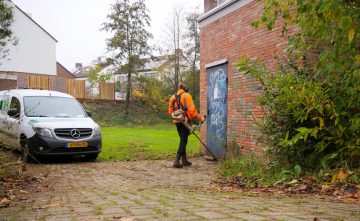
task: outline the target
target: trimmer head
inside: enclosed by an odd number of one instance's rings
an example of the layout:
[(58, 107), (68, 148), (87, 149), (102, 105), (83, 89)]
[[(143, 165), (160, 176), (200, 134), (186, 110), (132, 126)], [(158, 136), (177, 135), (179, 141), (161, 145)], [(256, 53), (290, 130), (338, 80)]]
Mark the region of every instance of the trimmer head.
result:
[(205, 154), (204, 159), (207, 161), (218, 161), (218, 159), (212, 156), (206, 155)]

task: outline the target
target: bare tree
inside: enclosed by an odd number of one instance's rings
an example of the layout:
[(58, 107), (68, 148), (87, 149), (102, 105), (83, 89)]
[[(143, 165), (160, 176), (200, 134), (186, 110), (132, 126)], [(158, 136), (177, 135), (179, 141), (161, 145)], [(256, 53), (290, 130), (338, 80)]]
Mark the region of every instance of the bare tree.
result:
[(166, 29), (164, 32), (165, 34), (165, 39), (163, 43), (165, 50), (172, 54), (170, 58), (173, 63), (173, 69), (174, 73), (173, 80), (173, 84), (174, 90), (176, 90), (181, 78), (181, 74), (180, 61), (183, 55), (181, 49), (184, 45), (183, 39), (184, 31), (184, 24), (185, 22), (183, 8), (178, 6), (174, 7), (173, 11), (170, 15), (168, 20), (165, 25)]
[(195, 100), (197, 93), (196, 93), (199, 89), (200, 85), (199, 84), (199, 76), (198, 76), (200, 72), (199, 68), (200, 56), (200, 43), (199, 32), (200, 32), (198, 20), (200, 16), (200, 13), (197, 8), (196, 10), (187, 14), (186, 17), (187, 28), (186, 32), (184, 36), (185, 44), (185, 52), (187, 59), (191, 64), (191, 67), (189, 73), (191, 76), (191, 83), (187, 86), (191, 86), (192, 90), (192, 94)]

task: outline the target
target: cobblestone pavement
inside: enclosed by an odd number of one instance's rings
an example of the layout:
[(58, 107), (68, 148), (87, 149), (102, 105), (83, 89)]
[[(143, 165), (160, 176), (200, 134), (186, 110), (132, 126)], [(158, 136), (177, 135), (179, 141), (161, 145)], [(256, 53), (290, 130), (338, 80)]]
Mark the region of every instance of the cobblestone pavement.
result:
[(269, 196), (264, 197), (246, 195), (239, 193), (230, 193), (218, 192), (208, 188), (215, 174), (216, 164), (195, 158), (193, 167), (182, 169), (172, 169), (172, 161), (113, 162), (48, 164), (44, 166), (38, 165), (29, 165), (29, 172), (39, 177), (47, 174), (45, 182), (48, 187), (31, 193), (24, 193), (18, 196), (11, 207), (0, 209), (0, 220), (205, 220), (209, 219), (218, 220), (313, 220), (317, 218), (321, 220), (360, 220), (360, 205), (327, 201), (322, 199), (281, 197)]

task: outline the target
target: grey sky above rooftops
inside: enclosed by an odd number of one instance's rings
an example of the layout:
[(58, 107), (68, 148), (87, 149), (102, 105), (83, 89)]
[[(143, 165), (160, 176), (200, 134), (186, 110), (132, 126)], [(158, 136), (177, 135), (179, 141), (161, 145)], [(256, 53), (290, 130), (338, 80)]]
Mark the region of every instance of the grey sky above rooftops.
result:
[[(106, 17), (110, 10), (110, 6), (116, 0), (63, 0), (59, 1), (53, 0), (11, 0), (25, 12), (29, 14), (34, 20), (58, 40), (57, 47), (57, 61), (64, 65), (68, 70), (72, 71), (75, 67), (75, 63), (83, 63), (83, 65), (88, 65), (99, 56), (104, 56), (106, 52), (106, 44), (105, 40), (111, 36), (107, 33), (100, 30), (101, 24), (106, 21)], [(155, 38), (149, 43), (159, 45), (164, 38), (165, 24), (175, 6), (183, 7), (185, 11), (190, 11), (198, 7), (201, 12), (203, 11), (203, 0), (144, 0), (150, 12), (151, 22), (150, 30)]]

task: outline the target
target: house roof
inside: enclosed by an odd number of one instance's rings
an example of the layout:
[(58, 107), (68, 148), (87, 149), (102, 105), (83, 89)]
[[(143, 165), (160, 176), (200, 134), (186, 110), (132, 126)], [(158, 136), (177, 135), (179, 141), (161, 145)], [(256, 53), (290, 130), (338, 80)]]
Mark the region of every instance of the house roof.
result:
[[(175, 59), (175, 55), (173, 54), (168, 56), (167, 57), (167, 58), (165, 62), (158, 67), (161, 68), (162, 68), (172, 63)], [(190, 64), (189, 60), (185, 57), (183, 52), (182, 51), (181, 49), (179, 54), (180, 59), (184, 59), (188, 64)]]
[[(155, 69), (160, 69), (171, 63), (174, 59), (174, 55), (162, 55), (158, 56), (152, 56), (147, 58), (143, 58), (142, 61), (143, 61), (143, 65), (137, 70), (140, 72), (149, 72), (154, 70)], [(123, 75), (127, 73), (121, 73), (116, 71), (116, 67), (112, 64), (109, 65), (104, 67), (99, 73), (104, 74), (104, 73), (108, 73), (114, 75)], [(88, 77), (88, 73), (83, 73), (84, 71), (80, 69), (78, 69), (72, 74), (77, 78), (79, 78)], [(180, 49), (180, 55), (182, 59), (189, 63), (189, 62)]]
[(73, 73), (73, 74), (75, 77), (76, 78), (85, 78), (89, 76), (89, 72), (81, 71), (81, 70), (78, 72)]
[(89, 67), (87, 66), (79, 68), (78, 68), (73, 71), (72, 74), (75, 78), (87, 78), (89, 75), (89, 70), (88, 72)]
[[(156, 68), (158, 68), (165, 64), (168, 61), (169, 57), (170, 56), (153, 56), (149, 58), (144, 58), (142, 59), (144, 63), (143, 64), (138, 70), (140, 72), (150, 71)], [(106, 73), (108, 73), (114, 75), (120, 75), (125, 74), (127, 73), (123, 73), (117, 72), (115, 65), (111, 64), (105, 67), (99, 72), (103, 74)], [(81, 73), (78, 74), (81, 75)], [(74, 75), (77, 76), (79, 75)]]
[(144, 63), (143, 67), (143, 71), (152, 70), (155, 68), (159, 68), (160, 67), (168, 61), (168, 59), (162, 58), (161, 59), (157, 60), (159, 59), (150, 59)]
[(56, 42), (58, 42), (54, 37), (41, 26), (33, 19), (25, 12), (23, 10), (10, 0), (6, 0), (10, 2), (21, 12), (36, 25), (41, 29)]

